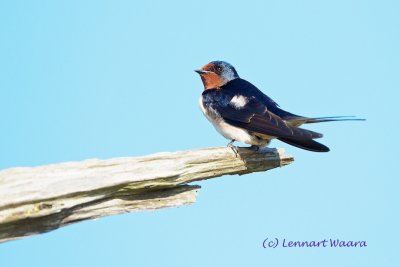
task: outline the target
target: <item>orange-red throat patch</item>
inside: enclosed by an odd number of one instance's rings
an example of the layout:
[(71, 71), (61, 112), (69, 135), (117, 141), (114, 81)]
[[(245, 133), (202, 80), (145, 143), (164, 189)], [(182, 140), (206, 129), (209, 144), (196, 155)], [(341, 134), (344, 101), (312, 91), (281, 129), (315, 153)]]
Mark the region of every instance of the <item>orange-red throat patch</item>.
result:
[(218, 88), (223, 85), (223, 81), (218, 74), (217, 74), (213, 72), (207, 72), (200, 75), (204, 85), (204, 89), (206, 90), (209, 89), (213, 89)]

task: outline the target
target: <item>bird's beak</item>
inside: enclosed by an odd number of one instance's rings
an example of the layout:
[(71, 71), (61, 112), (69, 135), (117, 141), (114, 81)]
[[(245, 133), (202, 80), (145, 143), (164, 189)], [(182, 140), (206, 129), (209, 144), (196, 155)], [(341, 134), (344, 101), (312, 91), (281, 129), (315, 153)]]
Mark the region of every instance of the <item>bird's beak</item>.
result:
[(206, 74), (204, 73), (208, 72), (200, 69), (194, 71), (201, 75), (202, 74)]

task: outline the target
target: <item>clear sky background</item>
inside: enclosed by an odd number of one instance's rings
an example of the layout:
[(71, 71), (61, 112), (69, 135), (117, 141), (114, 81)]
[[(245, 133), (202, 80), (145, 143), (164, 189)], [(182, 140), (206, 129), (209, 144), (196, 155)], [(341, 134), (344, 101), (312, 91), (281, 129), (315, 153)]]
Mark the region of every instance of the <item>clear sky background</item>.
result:
[[(323, 143), (331, 147), (331, 152), (323, 154), (304, 151), (276, 141), (272, 143), (272, 147), (283, 147), (297, 160), (289, 166), (271, 171), (243, 176), (228, 176), (198, 183), (202, 186), (197, 203), (190, 206), (114, 216), (76, 224), (45, 234), (0, 245), (0, 266), (298, 266), (400, 266), (398, 254), (400, 241), (398, 153), (399, 149), (400, 29), (400, 1), (213, 1), (30, 1), (0, 1), (0, 169), (97, 158), (147, 155), (151, 153), (227, 145), (227, 141), (216, 132), (199, 110), (198, 98), (203, 88), (199, 77), (193, 70), (213, 60), (225, 60), (234, 65), (240, 76), (252, 82), (287, 110), (306, 116), (357, 115), (368, 121), (318, 124), (308, 128), (324, 133)], [(290, 248), (264, 249), (261, 244), (267, 236), (294, 240), (316, 240), (335, 238), (367, 241), (368, 248)]]

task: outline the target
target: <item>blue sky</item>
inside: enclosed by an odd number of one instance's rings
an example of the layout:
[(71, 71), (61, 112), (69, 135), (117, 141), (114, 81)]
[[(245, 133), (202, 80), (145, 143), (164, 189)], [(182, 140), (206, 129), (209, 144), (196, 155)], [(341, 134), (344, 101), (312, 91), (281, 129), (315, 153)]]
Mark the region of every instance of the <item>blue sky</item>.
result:
[[(208, 266), (398, 266), (399, 208), (397, 156), (399, 150), (397, 117), (400, 82), (400, 5), (398, 1), (242, 1), (199, 1), (62, 1), (1, 1), (0, 6), (0, 95), (0, 168), (41, 165), (63, 161), (145, 155), (162, 151), (171, 151), (226, 145), (227, 141), (216, 132), (201, 113), (197, 104), (203, 85), (194, 70), (213, 60), (225, 60), (234, 65), (241, 77), (252, 82), (287, 110), (306, 116), (355, 115), (366, 118), (366, 122), (349, 122), (314, 125), (307, 128), (326, 134), (322, 142), (331, 148), (331, 152), (323, 154), (304, 151), (276, 141), (272, 143), (272, 147), (284, 147), (296, 160), (292, 165), (264, 173), (225, 177), (197, 183), (202, 186), (197, 203), (191, 206), (115, 216), (76, 224), (42, 235), (0, 245), (0, 260), (4, 266)], [(267, 236), (295, 240), (318, 240), (326, 238), (367, 241), (368, 248), (298, 248), (264, 249), (261, 244)]]

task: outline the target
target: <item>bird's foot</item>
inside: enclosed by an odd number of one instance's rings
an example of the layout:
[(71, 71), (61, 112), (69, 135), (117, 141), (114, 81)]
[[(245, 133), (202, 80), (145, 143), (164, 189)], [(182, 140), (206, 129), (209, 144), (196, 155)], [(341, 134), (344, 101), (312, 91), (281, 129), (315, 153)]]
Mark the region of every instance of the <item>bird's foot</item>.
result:
[(233, 152), (234, 152), (236, 157), (238, 157), (238, 151), (237, 147), (232, 144), (236, 141), (234, 140), (233, 140), (227, 144), (227, 147), (231, 148)]

